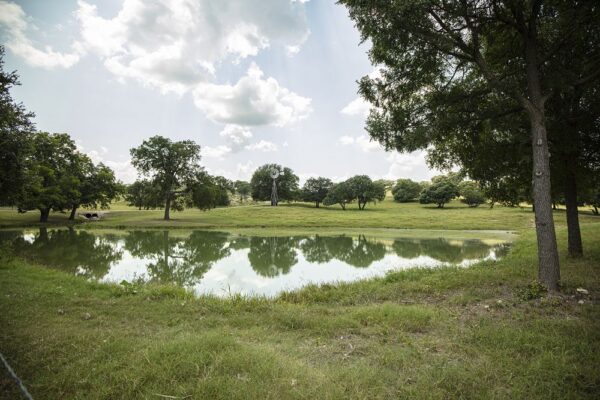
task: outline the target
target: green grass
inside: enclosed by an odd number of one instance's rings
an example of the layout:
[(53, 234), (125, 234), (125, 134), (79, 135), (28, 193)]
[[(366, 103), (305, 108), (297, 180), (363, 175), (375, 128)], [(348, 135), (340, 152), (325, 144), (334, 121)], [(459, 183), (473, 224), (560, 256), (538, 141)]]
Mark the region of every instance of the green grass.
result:
[[(162, 221), (163, 210), (140, 211), (119, 203), (101, 221), (78, 223), (86, 227), (103, 228), (233, 228), (278, 228), (287, 227), (318, 228), (323, 227), (346, 228), (448, 229), (467, 229), (517, 230), (532, 228), (534, 216), (530, 208), (510, 208), (498, 206), (491, 209), (485, 205), (472, 209), (457, 201), (453, 201), (443, 209), (413, 203), (399, 204), (388, 199), (375, 205), (369, 204), (365, 210), (361, 211), (354, 205), (350, 205), (345, 212), (338, 206), (316, 208), (310, 203), (283, 203), (278, 207), (271, 207), (265, 204), (257, 204), (204, 211), (189, 209), (182, 212), (172, 212), (172, 221)], [(33, 210), (22, 215), (11, 209), (0, 209), (0, 228), (38, 225), (39, 213)], [(49, 225), (62, 225), (67, 224), (68, 213), (51, 213)], [(581, 223), (597, 221), (597, 217), (584, 210), (581, 215)], [(557, 223), (562, 225), (565, 218), (564, 210), (555, 211)]]
[[(183, 228), (203, 226), (252, 230), (263, 225), (268, 232), (279, 226), (291, 229), (322, 227), (351, 229), (393, 227), (514, 230), (520, 233), (509, 255), (498, 262), (488, 262), (468, 268), (414, 269), (355, 283), (306, 287), (300, 291), (284, 293), (275, 299), (194, 297), (180, 288), (154, 286), (142, 287), (136, 294), (119, 286), (98, 284), (6, 256), (0, 260), (0, 348), (35, 398), (127, 399), (138, 398), (159, 399), (171, 396), (204, 399), (288, 399), (478, 398), (533, 399), (599, 398), (600, 393), (600, 218), (582, 215), (585, 255), (581, 260), (565, 257), (566, 235), (563, 212), (556, 213), (562, 268), (562, 296), (524, 301), (522, 295), (536, 276), (537, 258), (531, 211), (506, 208), (468, 209), (457, 204), (445, 210), (428, 209), (415, 204), (401, 205), (386, 202), (363, 211), (315, 210), (298, 204), (275, 208), (256, 206), (177, 214), (170, 225)], [(90, 227), (165, 227), (159, 212), (121, 211)], [(27, 214), (8, 219), (0, 211), (0, 225), (15, 226), (31, 223)], [(8, 399), (15, 395), (9, 380), (1, 378), (0, 391)], [(574, 295), (578, 286), (590, 291), (581, 305)], [(57, 215), (54, 222), (61, 225), (65, 221)]]

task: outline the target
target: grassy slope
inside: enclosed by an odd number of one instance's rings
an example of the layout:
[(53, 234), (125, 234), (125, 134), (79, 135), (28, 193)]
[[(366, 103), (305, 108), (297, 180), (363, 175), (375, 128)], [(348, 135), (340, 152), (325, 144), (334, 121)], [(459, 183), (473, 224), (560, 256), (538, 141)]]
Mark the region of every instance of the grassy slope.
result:
[[(177, 217), (176, 226), (201, 224), (227, 226), (237, 221), (241, 226), (293, 226), (340, 225), (356, 228), (363, 226), (516, 229), (521, 234), (509, 256), (497, 263), (489, 263), (467, 269), (413, 270), (392, 274), (384, 278), (336, 286), (308, 287), (298, 292), (284, 294), (278, 300), (193, 298), (176, 288), (148, 287), (133, 295), (118, 287), (95, 284), (16, 260), (3, 259), (0, 263), (0, 347), (36, 398), (160, 398), (157, 394), (195, 398), (483, 398), (597, 398), (600, 391), (600, 322), (598, 307), (600, 284), (600, 219), (584, 216), (582, 220), (586, 257), (575, 261), (562, 256), (563, 297), (522, 302), (516, 294), (535, 278), (536, 252), (530, 212), (513, 209), (468, 209), (428, 210), (416, 205), (383, 204), (361, 213), (310, 209), (301, 206), (255, 207), (252, 213), (242, 208), (215, 210), (208, 213), (190, 212)], [(100, 226), (148, 225), (161, 226), (158, 220), (146, 222), (138, 212), (115, 213)], [(592, 293), (582, 306), (569, 296), (581, 285)], [(560, 248), (566, 248), (563, 215), (557, 217)]]

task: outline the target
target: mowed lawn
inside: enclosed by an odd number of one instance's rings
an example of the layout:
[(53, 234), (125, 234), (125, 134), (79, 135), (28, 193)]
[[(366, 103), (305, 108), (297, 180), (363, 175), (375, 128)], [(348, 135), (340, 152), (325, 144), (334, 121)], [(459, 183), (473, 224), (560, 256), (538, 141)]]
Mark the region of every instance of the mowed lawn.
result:
[[(175, 213), (173, 222), (161, 222), (161, 211), (116, 210), (97, 223), (85, 223), (81, 227), (160, 227), (271, 228), (282, 227), (466, 229), (515, 230), (519, 236), (508, 256), (497, 262), (490, 261), (468, 268), (415, 269), (357, 283), (309, 287), (271, 299), (234, 297), (223, 299), (208, 297), (195, 298), (181, 289), (160, 285), (133, 289), (95, 283), (19, 260), (3, 251), (0, 262), (0, 349), (36, 399), (156, 399), (173, 398), (206, 399), (377, 399), (422, 398), (534, 399), (599, 398), (600, 386), (600, 217), (581, 215), (585, 257), (575, 260), (566, 256), (565, 212), (555, 212), (562, 265), (562, 295), (539, 298), (539, 291), (530, 285), (537, 275), (537, 256), (532, 211), (504, 207), (470, 209), (456, 202), (443, 211), (416, 204), (397, 204), (387, 201), (364, 210), (312, 209), (308, 205), (254, 206)], [(19, 215), (3, 209), (0, 213), (0, 226), (34, 225), (37, 214)], [(0, 378), (1, 392), (7, 399), (17, 395), (10, 379)], [(52, 223), (63, 224), (66, 216), (54, 215)], [(590, 294), (576, 294), (576, 288), (585, 288)]]
[[(359, 210), (355, 204), (350, 204), (345, 211), (337, 206), (315, 208), (314, 204), (304, 203), (282, 203), (277, 207), (272, 207), (266, 204), (253, 204), (202, 211), (195, 209), (188, 209), (182, 212), (171, 212), (172, 221), (162, 221), (163, 210), (140, 210), (118, 203), (108, 210), (101, 220), (82, 224), (86, 228), (133, 228), (194, 228), (285, 227), (334, 227), (357, 228), (442, 229), (468, 229), (517, 230), (533, 228), (534, 215), (530, 207), (516, 208), (482, 205), (476, 208), (470, 208), (456, 200), (441, 210), (431, 205), (423, 205), (416, 203), (407, 203), (401, 204), (394, 202), (388, 197), (385, 201), (375, 204), (368, 204), (365, 210)], [(22, 214), (13, 209), (0, 209), (0, 228), (38, 225), (39, 212), (32, 211)], [(63, 225), (67, 223), (68, 213), (55, 213), (50, 216), (49, 225)], [(581, 223), (592, 222), (599, 220), (585, 207), (581, 207)], [(555, 219), (558, 225), (565, 224), (565, 210), (556, 210)]]

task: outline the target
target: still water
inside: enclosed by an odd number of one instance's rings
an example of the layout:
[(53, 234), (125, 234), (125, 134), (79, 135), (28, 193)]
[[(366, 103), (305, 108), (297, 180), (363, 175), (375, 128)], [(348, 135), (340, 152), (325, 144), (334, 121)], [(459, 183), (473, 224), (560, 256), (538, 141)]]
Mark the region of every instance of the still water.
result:
[(211, 293), (215, 295), (243, 294), (273, 296), (285, 290), (292, 290), (310, 283), (316, 284), (355, 280), (384, 275), (388, 271), (419, 267), (435, 267), (447, 265), (467, 266), (482, 260), (496, 260), (506, 253), (510, 245), (506, 237), (458, 238), (455, 233), (449, 238), (439, 231), (417, 235), (387, 230), (384, 234), (314, 234), (259, 236), (211, 231), (181, 231), (177, 230), (121, 231), (114, 233), (67, 229), (51, 229), (41, 228), (36, 230), (0, 231), (0, 242), (8, 242), (17, 254), (31, 261), (90, 279), (105, 282), (135, 281), (173, 283), (193, 290), (198, 294)]

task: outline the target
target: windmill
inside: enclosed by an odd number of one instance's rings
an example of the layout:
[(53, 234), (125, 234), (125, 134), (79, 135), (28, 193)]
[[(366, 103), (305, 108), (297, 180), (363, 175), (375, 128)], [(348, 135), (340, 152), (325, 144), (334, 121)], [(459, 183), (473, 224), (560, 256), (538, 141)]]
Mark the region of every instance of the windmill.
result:
[(275, 168), (273, 168), (270, 173), (270, 175), (273, 181), (272, 185), (271, 202), (271, 206), (277, 206), (278, 204), (277, 184), (276, 182), (278, 177), (284, 175), (284, 171), (283, 169), (279, 170)]

